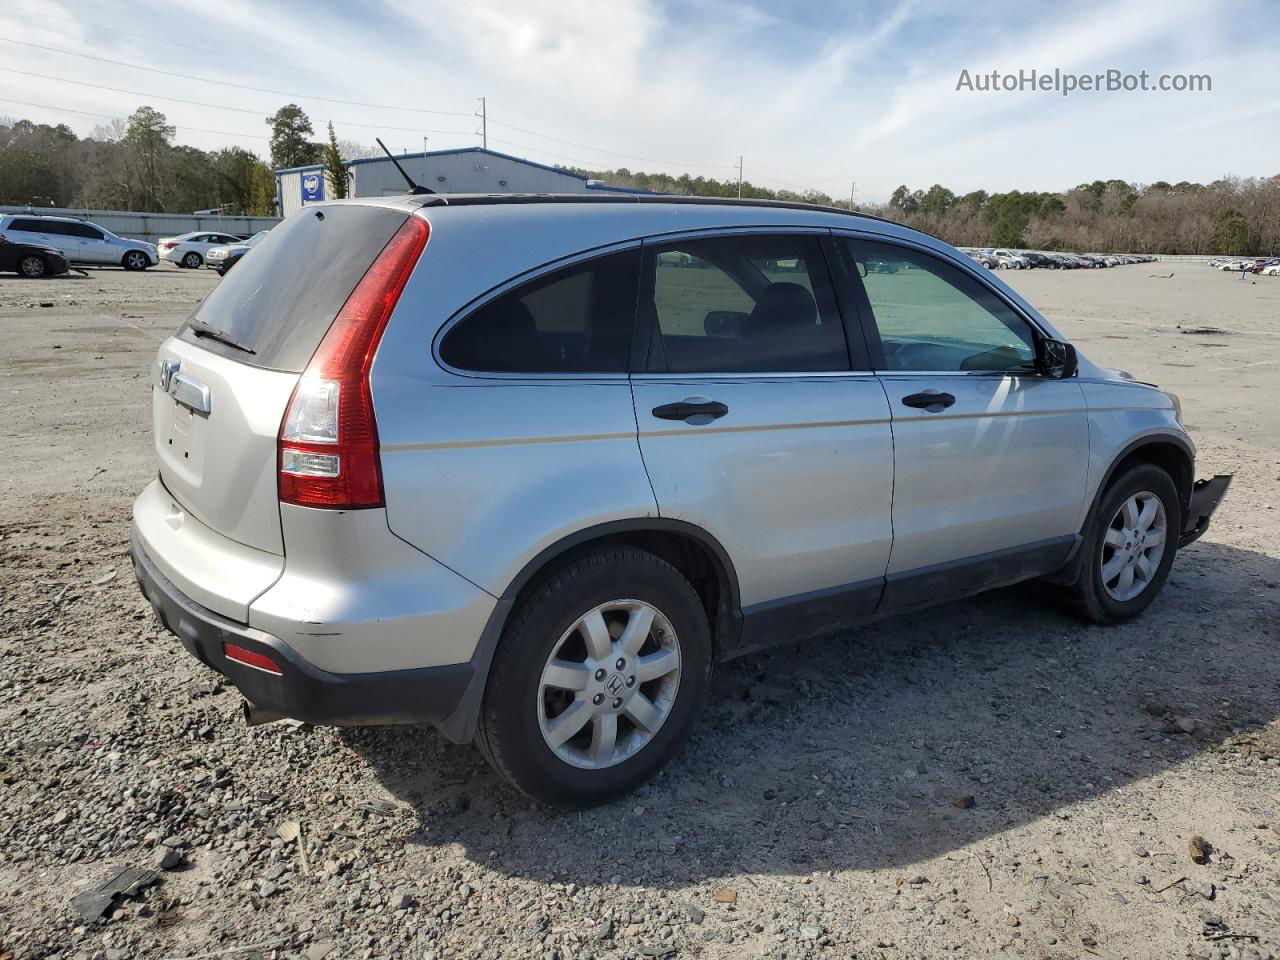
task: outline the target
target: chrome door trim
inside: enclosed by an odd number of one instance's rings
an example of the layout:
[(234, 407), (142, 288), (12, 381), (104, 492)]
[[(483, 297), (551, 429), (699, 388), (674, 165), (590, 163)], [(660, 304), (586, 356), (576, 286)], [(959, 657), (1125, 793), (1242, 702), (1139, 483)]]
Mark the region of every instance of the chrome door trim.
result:
[(207, 417), (211, 409), (211, 396), (209, 386), (180, 372), (181, 362), (176, 360), (168, 360), (161, 358), (154, 363), (155, 386), (168, 395), (178, 404)]

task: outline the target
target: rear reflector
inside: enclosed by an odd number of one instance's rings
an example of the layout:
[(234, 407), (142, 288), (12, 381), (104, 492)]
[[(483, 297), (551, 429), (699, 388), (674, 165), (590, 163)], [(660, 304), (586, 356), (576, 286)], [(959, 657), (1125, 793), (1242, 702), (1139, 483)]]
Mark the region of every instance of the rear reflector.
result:
[(296, 505), (335, 509), (381, 507), (384, 502), (378, 452), (378, 438), (369, 381), (370, 368), (387, 322), (427, 242), (430, 228), (425, 220), (411, 215), (379, 254), (350, 295), (324, 337), (295, 388), (280, 428), (278, 468), (279, 500)]
[(278, 676), (282, 676), (282, 671), (271, 658), (263, 654), (252, 651), (230, 643), (223, 643), (223, 652), (226, 659)]

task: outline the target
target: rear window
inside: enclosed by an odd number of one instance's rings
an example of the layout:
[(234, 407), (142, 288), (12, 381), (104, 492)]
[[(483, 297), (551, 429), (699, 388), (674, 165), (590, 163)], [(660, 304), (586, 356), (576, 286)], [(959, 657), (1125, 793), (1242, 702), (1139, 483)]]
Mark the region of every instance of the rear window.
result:
[(218, 284), (189, 318), (218, 329), (232, 340), (255, 351), (251, 354), (207, 337), (197, 337), (185, 322), (178, 337), (226, 357), (257, 366), (301, 373), (352, 290), (407, 217), (406, 212), (383, 207), (352, 204), (311, 207), (290, 216), (266, 235)]

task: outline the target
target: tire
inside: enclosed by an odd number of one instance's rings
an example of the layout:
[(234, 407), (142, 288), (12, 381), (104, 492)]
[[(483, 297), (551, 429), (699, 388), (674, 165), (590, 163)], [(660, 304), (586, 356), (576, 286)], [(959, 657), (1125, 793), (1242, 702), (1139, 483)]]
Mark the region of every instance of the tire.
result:
[(18, 271), (23, 277), (34, 279), (44, 277), (47, 272), (47, 265), (43, 258), (35, 255), (28, 255), (19, 262)]
[(198, 252), (192, 251), (184, 255), (180, 265), (189, 269), (199, 269), (203, 264), (203, 259)]
[(151, 265), (149, 259), (144, 252), (133, 250), (126, 253), (121, 260), (121, 264), (126, 270), (133, 271), (141, 271), (146, 269)]
[[(1165, 583), (1174, 560), (1182, 519), (1182, 505), (1175, 485), (1167, 472), (1157, 466), (1142, 464), (1129, 469), (1113, 481), (1102, 495), (1084, 536), (1080, 574), (1075, 584), (1067, 589), (1067, 597), (1082, 617), (1097, 624), (1116, 624), (1135, 619), (1154, 601)], [(1146, 540), (1128, 536), (1128, 528), (1122, 511), (1132, 498), (1141, 506), (1152, 500), (1159, 502), (1157, 514), (1143, 535)], [(1142, 547), (1163, 519), (1163, 548), (1157, 560), (1151, 546)], [(1126, 565), (1133, 568), (1131, 583), (1140, 590), (1128, 597), (1123, 588)], [(1120, 571), (1120, 580), (1111, 573), (1107, 566)], [(1143, 576), (1143, 557), (1150, 572)], [(1133, 543), (1133, 551), (1128, 553), (1124, 543)], [(1125, 559), (1131, 554), (1138, 558), (1134, 563)], [(1116, 544), (1108, 543), (1108, 531)]]
[[(708, 620), (700, 600), (687, 580), (669, 563), (647, 552), (618, 544), (580, 556), (542, 581), (515, 609), (495, 652), (479, 720), (477, 741), (483, 755), (499, 773), (529, 797), (548, 804), (580, 808), (594, 806), (627, 793), (654, 777), (677, 751), (691, 727), (706, 689), (713, 660)], [(595, 658), (585, 625), (599, 615)], [(571, 687), (547, 682), (551, 670), (568, 674)], [(671, 671), (647, 682), (636, 665), (645, 663), (651, 675), (663, 667)], [(639, 616), (631, 636), (624, 628)], [(652, 730), (632, 720), (646, 717)], [(641, 646), (625, 646), (632, 635)], [(604, 733), (612, 725), (616, 741)], [(640, 614), (652, 610), (651, 622)]]

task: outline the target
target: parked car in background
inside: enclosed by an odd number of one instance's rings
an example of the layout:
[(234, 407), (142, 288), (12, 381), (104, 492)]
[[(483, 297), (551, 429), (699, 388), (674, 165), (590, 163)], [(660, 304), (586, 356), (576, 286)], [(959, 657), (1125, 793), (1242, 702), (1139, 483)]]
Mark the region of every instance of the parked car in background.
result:
[(1033, 268), (1051, 268), (1055, 266), (1052, 260), (1046, 255), (1041, 253), (1029, 251), (1021, 251), (1018, 255), (1022, 258), (1027, 261), (1029, 266)]
[(1264, 273), (1267, 268), (1280, 264), (1280, 257), (1275, 258), (1268, 258), (1256, 260), (1251, 272), (1260, 274)]
[(1018, 254), (1006, 249), (995, 249), (992, 254), (997, 261), (998, 267), (1008, 269), (1025, 269), (1030, 267), (1030, 262)]
[(203, 231), (195, 231), (175, 237), (160, 239), (157, 245), (160, 258), (184, 267), (193, 269), (201, 267), (204, 263), (209, 250), (216, 246), (223, 246), (241, 243), (246, 239), (240, 235)]
[(691, 733), (716, 662), (1025, 579), (1042, 578), (1089, 621), (1115, 625), (1140, 615), (1163, 589), (1178, 550), (1203, 533), (1231, 478), (1195, 483), (1195, 454), (1175, 395), (1088, 361), (1019, 294), (950, 245), (901, 225), (809, 205), (630, 195), (582, 205), (577, 197), (421, 196), (321, 203), (284, 220), (160, 347), (151, 373), (156, 476), (134, 503), (130, 551), (141, 588), (161, 620), (196, 659), (225, 675), (246, 697), (249, 722), (287, 718), (337, 724), (433, 722), (454, 741), (476, 740), (496, 771), (538, 801), (578, 806), (602, 803), (653, 778)]
[(998, 261), (989, 254), (979, 250), (965, 250), (967, 256), (988, 269), (996, 269), (998, 265)]
[(1265, 267), (1261, 271), (1263, 275), (1272, 276), (1280, 276), (1280, 263), (1276, 263)]
[(51, 247), (23, 242), (14, 242), (0, 234), (0, 272), (15, 272), (26, 278), (38, 278), (55, 276), (67, 273), (69, 269), (68, 261), (60, 252)]
[(120, 237), (95, 224), (73, 218), (40, 216), (19, 214), (0, 216), (0, 231), (14, 241), (28, 242), (57, 250), (72, 264), (91, 266), (119, 265), (129, 270), (144, 270), (159, 262), (155, 245), (149, 243)]
[(270, 231), (261, 231), (246, 240), (229, 245), (211, 247), (205, 255), (205, 266), (216, 270), (220, 276), (224, 275), (234, 267), (241, 259), (267, 236)]

